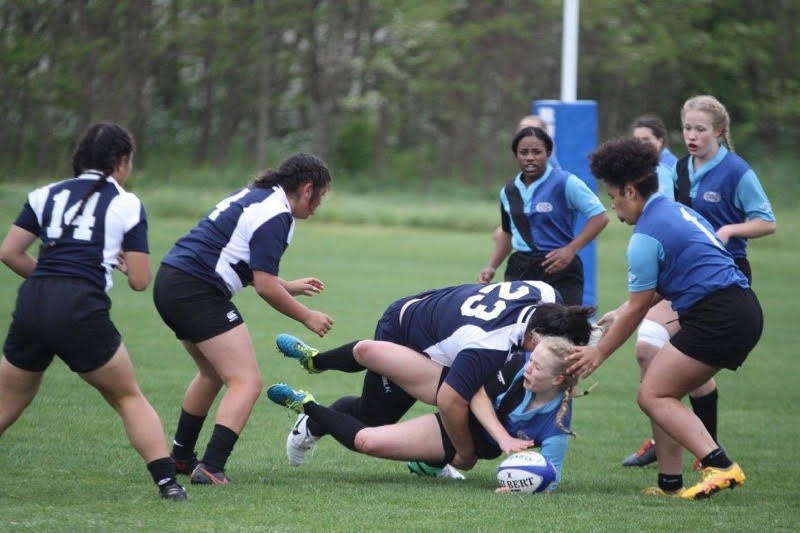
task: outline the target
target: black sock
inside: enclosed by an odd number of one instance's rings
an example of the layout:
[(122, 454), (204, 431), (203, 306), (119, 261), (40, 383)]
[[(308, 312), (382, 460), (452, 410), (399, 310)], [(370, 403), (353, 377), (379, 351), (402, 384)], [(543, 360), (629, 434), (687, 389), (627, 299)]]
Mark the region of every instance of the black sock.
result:
[(225, 465), (239, 436), (231, 429), (219, 424), (215, 424), (213, 432), (205, 451), (202, 461), (212, 472), (224, 471)]
[(675, 492), (683, 487), (683, 479), (681, 474), (674, 475), (659, 473), (658, 476), (658, 487), (666, 492)]
[(717, 416), (718, 392), (716, 387), (712, 392), (702, 397), (696, 398), (690, 396), (690, 401), (693, 411), (700, 419), (715, 442), (718, 442), (717, 437)]
[(173, 444), (172, 453), (175, 458), (182, 460), (188, 460), (195, 456), (195, 448), (198, 437), (206, 417), (193, 415), (182, 409), (180, 415), (176, 432), (174, 437)]
[[(329, 406), (330, 409), (343, 413), (348, 414), (360, 420), (359, 412), (360, 406), (360, 397), (356, 396), (346, 396), (338, 399)], [(324, 425), (309, 417), (306, 423), (307, 430), (313, 437), (321, 437), (329, 433)]]
[(150, 473), (153, 480), (157, 486), (162, 487), (173, 482), (177, 482), (174, 462), (169, 457), (165, 457), (152, 461), (147, 464), (147, 468)]
[(314, 402), (308, 402), (302, 405), (306, 414), (325, 428), (325, 430), (339, 442), (348, 448), (354, 451), (358, 451), (355, 447), (355, 439), (357, 432), (366, 427), (361, 421), (350, 415), (320, 405)]
[(362, 371), (366, 369), (356, 361), (353, 352), (353, 348), (360, 341), (355, 341), (341, 346), (318, 354), (313, 359), (314, 367), (319, 370), (336, 370), (351, 373)]
[(732, 461), (727, 456), (724, 450), (720, 446), (701, 459), (701, 463), (703, 467), (726, 468), (730, 467), (732, 465)]

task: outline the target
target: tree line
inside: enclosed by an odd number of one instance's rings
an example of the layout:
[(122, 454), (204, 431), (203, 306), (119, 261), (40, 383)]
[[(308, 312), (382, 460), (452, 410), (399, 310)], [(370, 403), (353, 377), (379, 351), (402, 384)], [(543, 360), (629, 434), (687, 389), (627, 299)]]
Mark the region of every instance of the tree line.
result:
[[(262, 167), (286, 151), (300, 149), (331, 159), (340, 172), (426, 181), (445, 176), (469, 183), (494, 183), (508, 171), (510, 138), (517, 120), (530, 110), (532, 99), (559, 99), (562, 0), (5, 0), (0, 0), (0, 95), (2, 167), (5, 176), (69, 167), (64, 161), (78, 135), (93, 121), (107, 119), (125, 124), (136, 137), (138, 167), (157, 157), (175, 157), (190, 165), (225, 165), (233, 162)], [(625, 133), (633, 116), (655, 111), (667, 121), (674, 142), (680, 145), (679, 107), (687, 96), (712, 93), (729, 107), (735, 144), (774, 150), (800, 145), (800, 45), (797, 38), (798, 6), (792, 1), (726, 0), (673, 0), (667, 3), (636, 0), (585, 0), (581, 3), (578, 98), (598, 101), (600, 139)]]

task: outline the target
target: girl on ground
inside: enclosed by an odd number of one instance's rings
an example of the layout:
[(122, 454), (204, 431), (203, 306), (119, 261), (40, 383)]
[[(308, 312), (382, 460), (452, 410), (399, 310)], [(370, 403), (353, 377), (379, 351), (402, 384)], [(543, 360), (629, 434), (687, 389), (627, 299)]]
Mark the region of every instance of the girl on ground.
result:
[[(695, 414), (680, 402), (683, 397), (710, 379), (722, 368), (737, 370), (759, 339), (764, 325), (761, 307), (747, 280), (709, 223), (697, 212), (658, 193), (656, 171), (658, 156), (653, 147), (636, 139), (628, 138), (606, 143), (591, 155), (591, 172), (605, 184), (614, 209), (622, 222), (635, 226), (628, 247), (628, 299), (610, 314), (616, 318), (596, 346), (576, 347), (568, 372), (587, 377), (627, 340), (652, 306), (662, 298), (668, 299), (678, 314), (681, 328), (656, 353), (642, 379), (637, 399), (641, 408), (651, 419), (659, 467), (658, 486), (646, 490), (649, 494), (678, 496), (687, 499), (705, 498), (720, 490), (745, 483), (745, 474), (739, 465), (731, 461)], [(683, 488), (682, 453), (683, 447), (702, 460), (702, 480), (694, 486)]]
[[(747, 240), (772, 234), (776, 228), (775, 218), (769, 201), (755, 173), (746, 161), (734, 153), (730, 130), (730, 118), (726, 109), (714, 96), (702, 95), (687, 99), (681, 111), (684, 140), (689, 154), (678, 161), (673, 169), (672, 178), (675, 185), (675, 199), (693, 208), (707, 220), (748, 281), (753, 282), (746, 250)], [(636, 346), (636, 356), (643, 374), (656, 352), (679, 330), (678, 316), (666, 301), (651, 308), (640, 328)], [(713, 378), (690, 393), (690, 404), (716, 442), (718, 441), (717, 428), (718, 394), (716, 383)], [(655, 459), (652, 439), (647, 439), (640, 450), (625, 460), (641, 466)]]
[[(583, 300), (583, 265), (577, 253), (597, 236), (608, 223), (608, 217), (603, 206), (595, 194), (576, 176), (562, 169), (555, 169), (547, 162), (553, 150), (553, 141), (543, 129), (536, 127), (525, 127), (515, 135), (511, 145), (521, 172), (500, 191), (502, 233), (495, 236), (495, 245), (487, 266), (478, 275), (479, 283), (490, 283), (498, 267), (513, 250), (506, 267), (505, 280), (538, 280), (546, 282), (558, 290), (567, 305), (580, 305)], [(588, 220), (580, 232), (574, 235), (574, 227), (578, 213)]]
[[(186, 492), (176, 481), (175, 467), (169, 456), (163, 429), (157, 414), (139, 389), (127, 349), (110, 318), (111, 301), (106, 293), (112, 288), (112, 270), (116, 267), (127, 275), (129, 287), (142, 292), (151, 279), (145, 210), (139, 199), (122, 188), (132, 171), (133, 141), (128, 131), (113, 123), (99, 123), (91, 126), (80, 141), (72, 159), (73, 177), (33, 190), (0, 247), (0, 259), (25, 280), (20, 287), (13, 317), (3, 349), (4, 358), (0, 362), (0, 436), (16, 420), (36, 395), (44, 373), (56, 355), (74, 372), (99, 391), (120, 416), (130, 443), (147, 463), (147, 467), (163, 498), (173, 500), (186, 500)], [(37, 238), (43, 240), (37, 260), (27, 251)]]
[[(554, 490), (560, 480), (567, 447), (572, 406), (572, 392), (576, 381), (565, 373), (566, 364), (565, 357), (573, 350), (573, 344), (563, 337), (541, 337), (532, 352), (518, 352), (502, 367), (501, 376), (495, 375), (479, 392), (472, 406), (474, 414), (470, 416), (471, 437), (477, 458), (492, 459), (503, 453), (512, 453), (535, 446), (541, 446), (541, 453), (551, 461), (558, 475), (549, 490)], [(452, 461), (457, 452), (445, 429), (439, 414), (429, 414), (391, 425), (369, 427), (355, 417), (317, 404), (310, 393), (292, 390), (287, 384), (275, 384), (266, 392), (271, 401), (307, 415), (322, 426), (338, 441), (351, 450), (375, 457), (443, 464)]]
[[(269, 169), (242, 190), (220, 201), (205, 219), (178, 241), (163, 259), (154, 284), (154, 302), (163, 320), (174, 332), (196, 364), (198, 371), (185, 392), (172, 451), (178, 473), (189, 474), (193, 484), (228, 484), (230, 480), (224, 471), (225, 465), (260, 393), (262, 384), (254, 347), (243, 318), (231, 299), (239, 290), (249, 285), (274, 309), (298, 321), (319, 336), (324, 336), (334, 323), (327, 314), (309, 309), (293, 296), (318, 294), (325, 287), (318, 278), (308, 277), (287, 282), (278, 276), (280, 260), (293, 235), (296, 219), (307, 219), (318, 208), (330, 185), (331, 177), (325, 163), (313, 155), (297, 154), (284, 161), (278, 170)], [(218, 407), (214, 429), (201, 461), (197, 460), (195, 445), (208, 412), (223, 385), (227, 388)]]

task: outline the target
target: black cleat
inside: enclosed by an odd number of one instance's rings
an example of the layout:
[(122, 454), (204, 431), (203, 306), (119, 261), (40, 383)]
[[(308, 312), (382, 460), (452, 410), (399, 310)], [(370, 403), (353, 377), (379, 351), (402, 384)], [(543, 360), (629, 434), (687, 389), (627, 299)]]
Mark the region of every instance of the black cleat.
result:
[(191, 475), (190, 481), (192, 484), (215, 485), (226, 485), (232, 482), (223, 471), (212, 472), (204, 463), (200, 462), (197, 465)]
[(161, 498), (174, 501), (182, 501), (187, 499), (187, 494), (184, 488), (179, 484), (175, 481), (168, 483), (163, 486), (159, 487)]

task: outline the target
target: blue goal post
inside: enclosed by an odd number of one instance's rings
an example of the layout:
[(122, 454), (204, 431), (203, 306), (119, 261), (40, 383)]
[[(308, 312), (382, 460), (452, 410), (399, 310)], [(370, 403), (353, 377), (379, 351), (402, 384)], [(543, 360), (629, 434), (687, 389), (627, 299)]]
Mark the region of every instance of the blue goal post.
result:
[[(592, 100), (577, 100), (569, 102), (558, 100), (534, 100), (532, 104), (532, 113), (538, 115), (547, 123), (554, 142), (554, 153), (562, 168), (574, 174), (585, 182), (593, 192), (597, 190), (596, 181), (590, 173), (588, 156), (597, 147), (597, 102)], [(583, 248), (579, 254), (584, 266), (584, 287), (583, 304), (588, 305), (597, 305), (596, 278), (596, 240)], [(579, 216), (575, 229), (576, 233), (582, 229), (586, 221), (583, 216)]]

